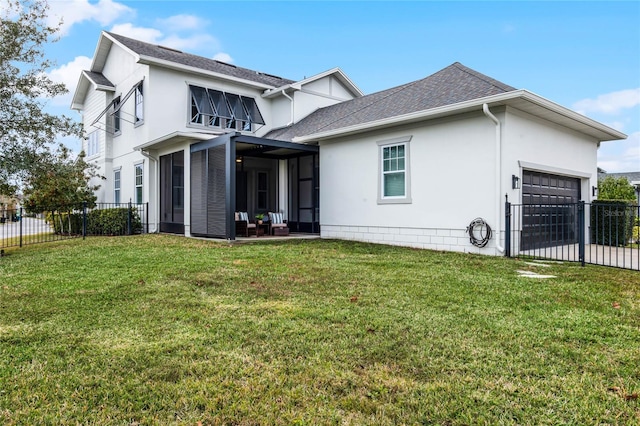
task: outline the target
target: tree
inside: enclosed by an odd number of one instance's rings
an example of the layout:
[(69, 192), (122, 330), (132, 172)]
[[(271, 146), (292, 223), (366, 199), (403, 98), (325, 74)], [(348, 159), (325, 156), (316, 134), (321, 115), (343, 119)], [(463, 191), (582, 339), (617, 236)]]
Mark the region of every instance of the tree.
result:
[(634, 187), (628, 181), (626, 177), (621, 177), (617, 178), (612, 176), (608, 176), (598, 182), (598, 200), (625, 200), (632, 201), (636, 200)]
[(97, 176), (95, 165), (84, 162), (85, 155), (83, 151), (74, 159), (67, 148), (61, 148), (56, 156), (43, 159), (29, 171), (24, 194), (25, 198), (23, 203), (27, 211), (39, 213), (47, 211), (51, 213), (51, 221), (58, 221), (61, 232), (65, 230), (63, 212), (66, 212), (66, 217), (68, 224), (68, 232), (72, 231), (71, 212), (82, 208), (85, 201), (90, 208), (95, 205), (96, 197), (94, 193), (100, 185), (90, 185), (91, 180)]
[(45, 44), (56, 41), (57, 27), (47, 26), (46, 21), (48, 6), (45, 0), (0, 0), (0, 82), (0, 193), (12, 194), (23, 185), (34, 168), (48, 158), (61, 152), (61, 145), (56, 146), (54, 142), (58, 137), (71, 135), (82, 138), (82, 125), (67, 117), (49, 114), (43, 111), (45, 100), (67, 92), (63, 84), (57, 84), (47, 77), (46, 71), (54, 65), (50, 60), (46, 59), (44, 51)]

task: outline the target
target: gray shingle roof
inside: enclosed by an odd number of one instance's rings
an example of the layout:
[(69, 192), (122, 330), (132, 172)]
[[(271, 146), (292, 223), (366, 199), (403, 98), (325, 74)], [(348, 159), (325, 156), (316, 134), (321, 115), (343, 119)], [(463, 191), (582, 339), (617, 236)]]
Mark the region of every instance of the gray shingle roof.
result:
[(95, 84), (97, 85), (110, 87), (115, 88), (115, 86), (101, 73), (96, 72), (88, 71), (85, 70), (84, 72), (87, 77), (88, 78)]
[(267, 138), (289, 141), (295, 137), (328, 131), (430, 109), (516, 90), (512, 87), (466, 67), (457, 62), (423, 79), (317, 110), (297, 123), (285, 128), (273, 130), (264, 136)]
[(269, 85), (275, 87), (279, 87), (284, 85), (293, 83), (295, 81), (240, 67), (215, 60), (144, 42), (122, 36), (114, 33), (108, 32), (109, 35), (119, 42), (139, 55), (143, 55), (155, 58), (222, 74), (228, 75), (234, 77)]
[(636, 171), (638, 172), (624, 172), (610, 173), (606, 173), (601, 177), (612, 176), (616, 178), (625, 177), (629, 182), (636, 181), (640, 181), (640, 171)]

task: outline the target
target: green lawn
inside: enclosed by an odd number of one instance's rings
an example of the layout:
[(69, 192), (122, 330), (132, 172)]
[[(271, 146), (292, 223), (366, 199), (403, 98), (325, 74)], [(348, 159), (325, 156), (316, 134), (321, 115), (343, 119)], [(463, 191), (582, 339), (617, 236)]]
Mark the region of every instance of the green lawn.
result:
[[(8, 249), (0, 261), (0, 425), (61, 424), (242, 424), (389, 424), (467, 425), (472, 424), (640, 424), (640, 273), (603, 267), (556, 264), (546, 268), (515, 260), (346, 242), (315, 240), (231, 245), (169, 236), (149, 235), (117, 238), (99, 237)], [(517, 275), (520, 268), (558, 276), (549, 280), (535, 280)]]

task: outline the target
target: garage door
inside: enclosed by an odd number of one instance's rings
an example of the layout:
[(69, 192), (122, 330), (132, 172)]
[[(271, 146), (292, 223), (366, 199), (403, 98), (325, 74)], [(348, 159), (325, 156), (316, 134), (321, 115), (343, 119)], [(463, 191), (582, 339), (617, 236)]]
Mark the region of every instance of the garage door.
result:
[(540, 172), (524, 170), (522, 180), (522, 231), (521, 248), (524, 250), (578, 243), (578, 236), (577, 210), (580, 199), (580, 179)]

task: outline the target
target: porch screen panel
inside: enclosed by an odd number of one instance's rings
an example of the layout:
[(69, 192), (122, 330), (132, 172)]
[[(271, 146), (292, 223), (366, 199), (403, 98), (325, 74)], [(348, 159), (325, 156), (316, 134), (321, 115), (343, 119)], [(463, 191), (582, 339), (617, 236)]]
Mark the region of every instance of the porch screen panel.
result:
[(207, 160), (206, 162), (207, 151), (204, 150), (191, 153), (191, 213), (191, 233), (205, 235), (207, 232), (207, 220), (206, 185), (207, 179), (206, 172)]
[(225, 171), (226, 149), (224, 145), (207, 149), (208, 155), (207, 203), (207, 234), (213, 236), (226, 237), (226, 180)]

